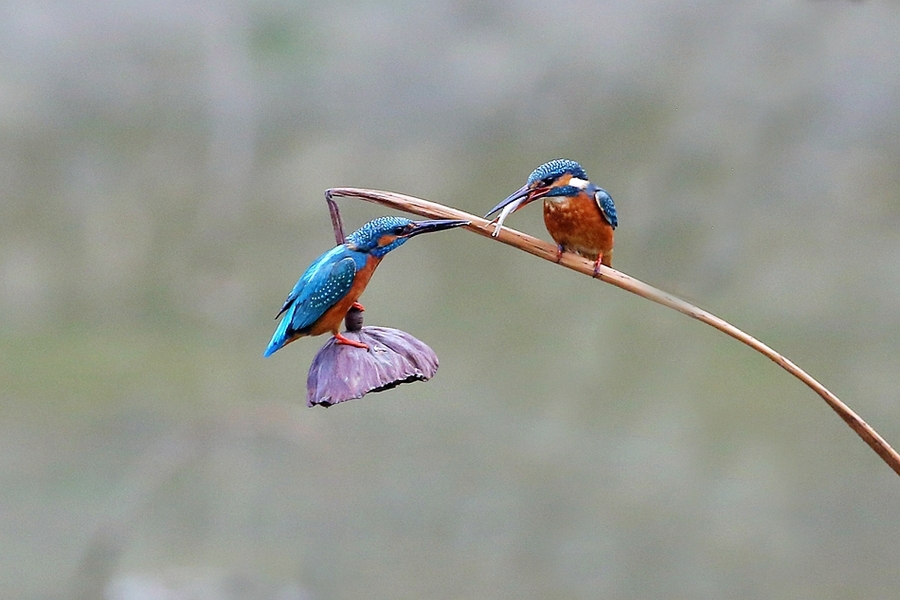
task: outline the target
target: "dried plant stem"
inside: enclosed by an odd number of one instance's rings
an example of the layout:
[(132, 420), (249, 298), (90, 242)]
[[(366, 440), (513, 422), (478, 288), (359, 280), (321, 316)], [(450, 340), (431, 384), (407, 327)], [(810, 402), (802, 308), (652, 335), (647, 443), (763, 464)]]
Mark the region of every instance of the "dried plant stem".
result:
[[(597, 278), (622, 289), (675, 310), (707, 324), (743, 343), (769, 358), (818, 394), (896, 473), (900, 476), (900, 455), (867, 423), (836, 396), (815, 379), (788, 359), (765, 344), (715, 315), (614, 269), (603, 266)], [(556, 246), (504, 226), (496, 238), (492, 237), (494, 226), (484, 219), (440, 204), (393, 192), (354, 188), (333, 188), (326, 191), (326, 198), (332, 211), (332, 218), (337, 230), (339, 218), (335, 221), (336, 207), (332, 197), (348, 197), (357, 198), (428, 218), (439, 219), (464, 219), (472, 222), (466, 229), (517, 248), (549, 261), (556, 262)], [(563, 266), (589, 276), (593, 276), (593, 262), (572, 253), (564, 253), (559, 263)]]

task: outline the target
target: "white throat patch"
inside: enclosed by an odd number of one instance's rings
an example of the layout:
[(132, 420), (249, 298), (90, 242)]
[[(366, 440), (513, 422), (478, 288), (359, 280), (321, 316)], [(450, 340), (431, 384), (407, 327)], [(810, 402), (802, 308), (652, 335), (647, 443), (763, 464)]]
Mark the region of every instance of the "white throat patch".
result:
[(572, 176), (567, 184), (582, 190), (586, 188), (589, 183), (589, 181), (579, 178)]

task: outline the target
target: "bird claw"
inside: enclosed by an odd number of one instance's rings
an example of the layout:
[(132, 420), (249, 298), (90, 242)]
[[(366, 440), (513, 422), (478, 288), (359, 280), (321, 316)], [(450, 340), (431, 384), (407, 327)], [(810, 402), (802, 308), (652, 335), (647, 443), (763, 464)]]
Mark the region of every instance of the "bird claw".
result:
[(344, 336), (340, 333), (336, 333), (334, 336), (337, 344), (347, 345), (367, 350), (370, 348), (367, 344), (354, 340), (349, 339)]
[(600, 275), (601, 266), (604, 254), (600, 253), (594, 264), (593, 275), (594, 279)]

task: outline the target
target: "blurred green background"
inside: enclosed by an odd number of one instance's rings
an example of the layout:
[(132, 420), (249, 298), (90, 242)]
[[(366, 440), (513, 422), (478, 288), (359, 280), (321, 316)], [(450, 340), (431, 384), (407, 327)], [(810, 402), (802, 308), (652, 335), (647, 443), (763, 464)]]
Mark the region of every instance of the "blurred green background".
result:
[[(0, 4), (0, 596), (5, 598), (216, 599), (896, 598), (899, 594), (900, 480), (814, 394), (758, 354), (684, 316), (462, 230), (418, 238), (386, 259), (364, 297), (367, 323), (400, 327), (430, 344), (443, 361), (437, 378), (327, 409), (305, 409), (305, 371), (325, 337), (302, 340), (266, 360), (261, 357), (282, 300), (311, 260), (334, 243), (322, 191), (331, 186), (360, 186), (405, 192), (481, 214), (519, 186), (537, 164), (558, 157), (575, 159), (615, 198), (620, 213), (615, 267), (701, 305), (761, 338), (816, 376), (894, 443), (900, 443), (900, 8), (896, 1), (659, 2), (358, 2), (72, 0)], [(377, 206), (342, 200), (350, 229), (386, 211)], [(516, 214), (508, 224), (548, 239), (537, 206)]]

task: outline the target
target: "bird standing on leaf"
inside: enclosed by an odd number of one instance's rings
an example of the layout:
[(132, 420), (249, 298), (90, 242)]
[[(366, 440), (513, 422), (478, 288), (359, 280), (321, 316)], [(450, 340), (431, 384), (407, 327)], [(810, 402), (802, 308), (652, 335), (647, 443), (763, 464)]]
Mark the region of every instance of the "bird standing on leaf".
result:
[(470, 224), (463, 220), (436, 220), (416, 221), (394, 216), (384, 216), (370, 221), (348, 236), (345, 242), (323, 254), (309, 267), (296, 284), (276, 317), (284, 315), (264, 353), (267, 357), (282, 347), (298, 338), (331, 332), (339, 343), (368, 349), (366, 344), (348, 339), (338, 332), (348, 311), (353, 307), (363, 310), (357, 300), (365, 289), (375, 269), (387, 253), (397, 248), (412, 237), (422, 233), (438, 231)]
[(546, 227), (551, 236), (557, 244), (557, 263), (565, 251), (573, 252), (595, 261), (594, 276), (599, 273), (601, 265), (611, 266), (614, 243), (614, 231), (617, 226), (617, 214), (613, 200), (606, 191), (590, 182), (584, 169), (574, 160), (558, 159), (543, 164), (532, 172), (525, 185), (496, 206), (487, 214), (486, 218), (502, 209), (496, 220), (496, 228), (493, 235), (497, 236), (506, 217), (510, 214), (537, 199), (543, 199), (543, 214)]

